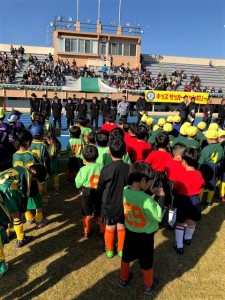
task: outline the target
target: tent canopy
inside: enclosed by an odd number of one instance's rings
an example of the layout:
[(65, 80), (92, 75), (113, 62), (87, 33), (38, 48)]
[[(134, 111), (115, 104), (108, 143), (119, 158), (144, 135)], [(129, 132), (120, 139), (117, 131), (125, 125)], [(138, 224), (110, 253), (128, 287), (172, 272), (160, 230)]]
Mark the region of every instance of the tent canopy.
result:
[(118, 89), (109, 87), (98, 78), (87, 78), (81, 77), (77, 80), (73, 80), (72, 84), (62, 87), (62, 91), (74, 91), (100, 93), (118, 93)]

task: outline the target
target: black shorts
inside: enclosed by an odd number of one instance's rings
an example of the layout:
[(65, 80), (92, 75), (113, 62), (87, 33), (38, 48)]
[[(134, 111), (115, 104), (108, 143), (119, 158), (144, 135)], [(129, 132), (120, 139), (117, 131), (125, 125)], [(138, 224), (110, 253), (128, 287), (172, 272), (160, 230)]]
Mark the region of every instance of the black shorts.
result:
[(148, 270), (152, 268), (153, 267), (154, 247), (154, 233), (146, 234), (148, 233), (139, 233), (133, 232), (129, 230), (126, 227), (126, 231), (124, 243), (122, 260), (126, 263), (129, 263), (137, 259), (138, 259), (141, 269)]
[(211, 190), (209, 191), (214, 191), (216, 184), (217, 173), (219, 169), (217, 165), (214, 165), (209, 163), (205, 163), (199, 166), (199, 170), (202, 174), (203, 178), (205, 182), (205, 188)]
[(117, 220), (113, 220), (108, 218), (102, 217), (102, 223), (103, 223), (108, 226), (112, 226), (118, 224), (124, 224), (125, 220), (124, 214), (122, 214)]
[(86, 188), (82, 188), (82, 215), (85, 216), (91, 216), (98, 217), (100, 216), (101, 208), (101, 198), (99, 194), (96, 189)]
[(83, 165), (83, 160), (79, 158), (75, 157), (69, 157), (69, 160), (67, 169), (71, 172), (74, 172), (72, 171), (78, 172), (79, 170)]
[(200, 200), (199, 195), (189, 196), (180, 195), (176, 195), (175, 200), (175, 206), (177, 209), (176, 222), (181, 223), (185, 223), (187, 219), (188, 219), (198, 222), (196, 221), (200, 221), (201, 217), (201, 204)]

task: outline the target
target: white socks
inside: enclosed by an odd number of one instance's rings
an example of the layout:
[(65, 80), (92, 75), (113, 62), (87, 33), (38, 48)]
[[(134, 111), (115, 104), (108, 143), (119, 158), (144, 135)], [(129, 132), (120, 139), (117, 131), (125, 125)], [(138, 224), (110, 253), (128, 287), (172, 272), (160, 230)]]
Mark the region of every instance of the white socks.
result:
[(195, 230), (195, 226), (187, 226), (185, 230), (184, 240), (185, 238), (185, 240), (189, 240), (192, 239), (193, 234)]
[(185, 227), (183, 226), (178, 226), (177, 224), (175, 231), (175, 237), (177, 248), (183, 248), (183, 240)]

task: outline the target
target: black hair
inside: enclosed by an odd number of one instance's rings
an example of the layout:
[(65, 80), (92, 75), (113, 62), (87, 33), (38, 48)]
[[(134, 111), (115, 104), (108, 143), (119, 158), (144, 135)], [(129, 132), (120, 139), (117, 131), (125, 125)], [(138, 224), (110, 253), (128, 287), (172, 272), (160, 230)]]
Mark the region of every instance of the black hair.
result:
[(88, 145), (84, 147), (82, 151), (83, 158), (88, 162), (95, 162), (98, 157), (98, 152), (97, 148), (93, 145)]
[(124, 139), (124, 132), (121, 128), (117, 127), (118, 128), (113, 128), (115, 129), (111, 130), (109, 137), (110, 140), (117, 139), (125, 140)]
[(35, 122), (40, 125), (44, 125), (45, 121), (45, 116), (42, 114), (36, 114), (35, 112), (34, 118)]
[(147, 126), (141, 125), (137, 127), (136, 131), (136, 135), (139, 140), (144, 140), (148, 135), (148, 131), (146, 127)]
[(87, 119), (86, 118), (82, 116), (78, 116), (76, 123), (79, 124), (84, 127), (87, 125)]
[(123, 126), (124, 133), (125, 131), (127, 134), (130, 128), (130, 124), (129, 123), (124, 123)]
[(187, 148), (185, 144), (181, 143), (176, 143), (172, 148), (172, 152), (171, 150), (173, 157), (177, 154), (178, 154), (182, 155), (183, 153)]
[(139, 182), (143, 179), (141, 178), (146, 178), (146, 181), (151, 180), (155, 177), (155, 173), (153, 169), (152, 169), (150, 165), (144, 162), (137, 162), (133, 164), (132, 164), (129, 169), (128, 178), (129, 185), (130, 185), (134, 182)]
[(155, 139), (157, 147), (160, 148), (165, 148), (163, 149), (167, 148), (167, 147), (169, 143), (169, 138), (167, 134), (163, 133), (162, 134), (161, 132), (157, 134)]
[(113, 115), (109, 115), (106, 117), (106, 121), (110, 123), (114, 123), (115, 121), (115, 117)]
[(40, 182), (44, 182), (46, 178), (47, 173), (47, 169), (46, 168), (43, 164), (39, 163), (38, 163), (31, 165), (29, 168), (30, 170), (35, 172), (34, 177)]
[(73, 125), (75, 126), (71, 126), (69, 129), (70, 134), (72, 138), (79, 138), (81, 134), (81, 130), (79, 126)]
[(97, 144), (101, 147), (106, 147), (108, 145), (109, 139), (109, 133), (106, 131), (101, 131), (97, 133), (96, 136), (96, 140)]
[(126, 119), (122, 117), (121, 117), (118, 122), (118, 125), (124, 125), (126, 123)]
[(18, 150), (20, 146), (23, 147), (27, 147), (28, 142), (29, 143), (31, 144), (33, 137), (32, 139), (32, 134), (30, 133), (31, 132), (25, 129), (23, 129), (21, 130), (17, 133), (17, 135), (15, 139), (14, 145), (17, 150)]
[(72, 98), (70, 96), (67, 100), (67, 101), (70, 100), (72, 101)]
[(89, 133), (87, 137), (87, 140), (89, 144), (91, 143), (92, 144), (96, 144), (96, 133), (93, 131)]
[(131, 123), (129, 127), (129, 129), (131, 133), (136, 135), (136, 130), (138, 125), (135, 123)]
[(61, 151), (61, 146), (62, 148), (61, 143), (57, 138), (55, 134), (51, 132), (48, 132), (46, 136), (48, 138), (52, 140), (56, 147), (57, 151)]
[(119, 158), (121, 159), (126, 152), (126, 145), (124, 141), (120, 139), (114, 139), (116, 140), (111, 140), (109, 143), (109, 147), (111, 154), (114, 158)]
[(198, 161), (200, 156), (200, 152), (197, 149), (193, 148), (188, 148), (183, 152), (182, 159), (186, 161), (187, 165), (192, 167), (197, 168), (198, 166)]

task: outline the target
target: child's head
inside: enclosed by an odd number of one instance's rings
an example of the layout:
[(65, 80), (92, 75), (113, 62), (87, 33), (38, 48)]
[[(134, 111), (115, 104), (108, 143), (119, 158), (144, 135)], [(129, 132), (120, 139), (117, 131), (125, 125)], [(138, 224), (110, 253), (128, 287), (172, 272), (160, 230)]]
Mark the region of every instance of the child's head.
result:
[(84, 159), (84, 163), (86, 162), (91, 163), (95, 162), (98, 157), (98, 152), (97, 148), (93, 145), (88, 145), (83, 148), (82, 153)]
[(130, 124), (129, 123), (125, 123), (124, 122), (123, 127), (124, 132), (128, 133), (130, 126)]
[(135, 183), (138, 183), (139, 185), (140, 190), (146, 191), (147, 190), (148, 190), (151, 184), (151, 180), (154, 178), (155, 174), (152, 168), (147, 163), (143, 162), (136, 162), (130, 166), (128, 176), (128, 181), (131, 186)]
[(17, 150), (19, 150), (21, 146), (22, 147), (26, 149), (28, 149), (30, 147), (32, 140), (32, 134), (30, 133), (31, 132), (25, 129), (21, 129), (23, 130), (19, 131), (15, 139), (14, 145)]
[(110, 132), (109, 139), (111, 140), (115, 139), (119, 139), (124, 140), (124, 131), (120, 128), (115, 128)]
[(11, 114), (8, 119), (8, 122), (11, 124), (16, 124), (18, 120), (18, 119), (17, 115), (13, 114)]
[(148, 131), (146, 127), (147, 126), (141, 125), (137, 127), (136, 130), (136, 135), (138, 140), (145, 140), (147, 138), (148, 134)]
[(118, 127), (123, 128), (124, 124), (126, 123), (126, 119), (121, 117), (118, 122)]
[(136, 136), (136, 134), (137, 124), (135, 123), (131, 123), (129, 128), (129, 132), (132, 133), (130, 134)]
[(54, 133), (50, 132), (49, 131), (45, 137), (46, 142), (50, 145), (54, 145), (55, 146), (59, 149), (61, 149), (61, 144), (59, 140), (57, 138)]
[(187, 136), (190, 138), (194, 139), (196, 136), (198, 132), (198, 131), (197, 127), (193, 126), (190, 126), (187, 130)]
[(157, 147), (160, 148), (166, 149), (169, 143), (169, 138), (167, 134), (163, 133), (158, 133), (156, 136), (155, 140), (156, 142)]
[(42, 114), (36, 114), (36, 112), (34, 117), (35, 119), (35, 123), (36, 123), (43, 126), (45, 122), (45, 116)]
[(221, 144), (224, 140), (225, 142), (225, 130), (220, 130), (222, 131), (219, 131), (218, 135), (219, 133), (219, 136), (218, 140)]
[(219, 127), (220, 126), (216, 123), (214, 122), (210, 124), (208, 128), (208, 130), (214, 130), (218, 131)]
[(102, 147), (106, 147), (108, 145), (109, 139), (109, 133), (106, 131), (101, 131), (97, 133), (96, 136), (96, 141), (98, 145), (98, 146)]
[(116, 140), (111, 140), (109, 143), (109, 147), (110, 153), (112, 157), (113, 158), (118, 159), (122, 159), (123, 156), (126, 152), (126, 145), (124, 141), (120, 139), (114, 139)]
[(73, 125), (75, 126), (71, 126), (69, 129), (70, 136), (73, 138), (79, 138), (81, 134), (81, 130), (79, 126)]
[(37, 179), (40, 182), (44, 182), (46, 178), (47, 173), (47, 169), (46, 168), (43, 164), (39, 163), (35, 164), (34, 164), (30, 166), (29, 166), (28, 170), (31, 174), (33, 178)]
[(175, 160), (180, 161), (182, 161), (182, 156), (187, 147), (186, 146), (186, 145), (182, 143), (178, 143), (174, 145), (172, 149), (172, 154)]
[(218, 142), (218, 137), (219, 135), (217, 130), (212, 129), (208, 129), (206, 133), (206, 136), (208, 144), (213, 144)]
[(204, 122), (202, 121), (198, 123), (197, 127), (201, 132), (205, 131), (205, 130), (207, 126), (208, 125)]
[(113, 115), (109, 115), (108, 117), (107, 115), (106, 122), (111, 123), (115, 123), (115, 117)]
[(96, 143), (96, 133), (93, 131), (91, 131), (88, 135), (87, 140), (88, 144), (92, 144), (95, 145)]
[(200, 155), (199, 151), (197, 149), (193, 148), (188, 148), (183, 152), (182, 159), (182, 164), (185, 168), (190, 167), (198, 168), (198, 162)]
[(41, 139), (44, 133), (44, 131), (43, 126), (42, 126), (38, 124), (34, 124), (34, 126), (33, 124), (30, 130), (31, 134), (34, 139)]
[(72, 98), (69, 97), (67, 100), (68, 103), (72, 103)]
[(181, 117), (177, 115), (173, 117), (173, 120), (174, 124), (178, 125), (179, 124), (181, 123)]
[(87, 123), (87, 119), (86, 118), (82, 116), (78, 116), (76, 124), (77, 123), (79, 126), (86, 127)]

